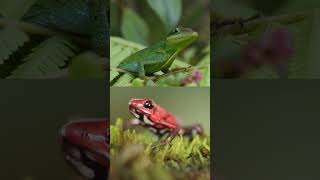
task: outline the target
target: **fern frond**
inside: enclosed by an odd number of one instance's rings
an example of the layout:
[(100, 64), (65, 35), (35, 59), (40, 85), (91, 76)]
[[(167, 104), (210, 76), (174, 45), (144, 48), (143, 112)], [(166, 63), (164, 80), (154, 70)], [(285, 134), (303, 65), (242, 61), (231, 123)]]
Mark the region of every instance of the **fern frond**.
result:
[(23, 61), (26, 61), (12, 72), (10, 78), (41, 78), (47, 74), (52, 74), (50, 73), (58, 72), (62, 67), (66, 65), (66, 63), (71, 57), (75, 56), (78, 49), (77, 47), (67, 40), (61, 37), (57, 36), (50, 38), (45, 41), (33, 49), (33, 52), (26, 57)]
[(8, 59), (11, 54), (12, 54), (21, 46), (26, 42), (29, 41), (29, 38), (27, 34), (20, 30), (12, 27), (7, 27), (5, 28), (0, 30), (0, 64), (3, 64), (4, 60)]

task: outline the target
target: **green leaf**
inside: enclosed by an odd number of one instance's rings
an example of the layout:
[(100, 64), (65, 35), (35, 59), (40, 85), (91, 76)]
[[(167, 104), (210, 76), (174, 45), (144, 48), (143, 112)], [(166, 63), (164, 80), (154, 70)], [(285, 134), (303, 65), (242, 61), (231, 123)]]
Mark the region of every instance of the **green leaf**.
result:
[(0, 30), (0, 64), (3, 64), (4, 60), (8, 59), (10, 55), (16, 51), (21, 46), (26, 42), (29, 41), (29, 38), (27, 34), (15, 28), (10, 27), (6, 27), (6, 28)]
[(112, 85), (114, 86), (129, 86), (131, 81), (134, 77), (128, 74), (123, 74), (117, 81), (117, 82)]
[(176, 27), (180, 19), (182, 9), (182, 5), (181, 0), (160, 0), (162, 1), (156, 0), (147, 0), (147, 1), (149, 5), (156, 13), (160, 18), (165, 26), (168, 32), (175, 27)]
[(22, 17), (28, 10), (37, 0), (1, 0), (0, 3), (0, 14), (7, 18), (18, 19)]
[(210, 64), (210, 45), (208, 45), (203, 51), (204, 54), (206, 54), (200, 61), (198, 64), (198, 65), (202, 66), (200, 65), (205, 65)]
[(75, 79), (94, 78), (103, 78), (104, 76), (103, 67), (102, 69), (101, 57), (100, 57), (96, 54), (92, 52), (85, 52), (73, 58), (71, 61), (72, 62), (69, 69), (70, 77)]
[(69, 32), (73, 32), (77, 34), (81, 34), (88, 35), (91, 31), (92, 26), (95, 22), (90, 20), (90, 16), (88, 3), (83, 0), (66, 0), (62, 1), (52, 0), (40, 0), (35, 3), (23, 17), (23, 21), (38, 24), (49, 27), (52, 27), (56, 29), (60, 29)]
[(146, 45), (148, 41), (149, 31), (149, 30), (147, 25), (141, 17), (132, 10), (128, 8), (125, 8), (123, 13), (123, 17), (121, 26), (121, 30), (124, 37), (129, 40), (142, 44)]
[(136, 78), (132, 80), (131, 86), (134, 87), (140, 87), (144, 86), (144, 81), (138, 78)]
[(210, 44), (208, 47), (204, 49), (204, 51), (206, 54), (200, 61), (198, 65), (200, 65), (198, 66), (206, 65), (206, 68), (201, 69), (202, 77), (201, 81), (200, 82), (200, 86), (205, 87), (209, 87), (210, 85)]
[(13, 74), (8, 78), (42, 78), (47, 75), (60, 71), (60, 68), (64, 67), (69, 58), (75, 56), (75, 52), (77, 51), (77, 47), (65, 39), (57, 36), (55, 36), (46, 40), (32, 50), (34, 51), (22, 60), (26, 61), (11, 73)]
[(112, 37), (111, 35), (110, 40), (110, 67), (115, 68), (119, 65), (121, 61), (135, 52), (136, 52), (146, 47), (144, 46), (118, 37)]
[[(110, 66), (111, 68), (115, 68), (119, 65), (121, 61), (135, 52), (145, 48), (146, 47), (139, 44), (117, 37), (110, 37)], [(116, 78), (118, 78), (119, 72), (115, 71), (116, 70), (111, 69), (110, 74), (110, 82)], [(127, 79), (125, 83), (122, 82), (116, 83), (117, 85), (121, 84), (125, 84), (131, 82)], [(123, 81), (123, 78), (122, 78), (117, 81)]]

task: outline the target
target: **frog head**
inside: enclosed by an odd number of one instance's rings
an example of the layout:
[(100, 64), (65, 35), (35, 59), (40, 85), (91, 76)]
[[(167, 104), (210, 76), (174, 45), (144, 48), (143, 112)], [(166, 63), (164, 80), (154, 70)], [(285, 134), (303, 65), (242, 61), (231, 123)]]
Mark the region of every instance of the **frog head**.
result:
[(129, 101), (129, 109), (132, 115), (139, 119), (143, 119), (145, 115), (146, 116), (149, 116), (153, 114), (155, 109), (155, 104), (152, 99), (148, 98), (143, 98), (145, 99), (133, 99)]

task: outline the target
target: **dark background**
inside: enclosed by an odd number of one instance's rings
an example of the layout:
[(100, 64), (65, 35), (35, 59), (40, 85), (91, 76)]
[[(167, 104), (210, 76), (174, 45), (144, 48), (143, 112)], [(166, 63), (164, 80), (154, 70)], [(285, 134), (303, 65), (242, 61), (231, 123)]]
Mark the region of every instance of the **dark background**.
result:
[(254, 180), (283, 180), (320, 179), (319, 167), (320, 153), (319, 132), (320, 122), (319, 116), (320, 114), (320, 87), (318, 81), (306, 80), (284, 81), (264, 80), (260, 81), (244, 80), (215, 80), (212, 93), (213, 94), (212, 101), (213, 105), (212, 120), (214, 140), (213, 146), (214, 166), (214, 173), (217, 177), (216, 180), (233, 180), (237, 179)]
[(31, 180), (54, 179), (80, 179), (65, 162), (62, 155), (58, 141), (58, 129), (74, 117), (107, 117), (109, 109), (108, 104), (109, 89), (103, 81), (87, 80), (72, 81), (66, 80), (52, 80), (48, 81), (42, 80), (28, 80), (26, 81), (0, 81), (0, 119), (1, 123), (0, 130), (0, 154), (1, 158), (0, 171), (0, 179)]

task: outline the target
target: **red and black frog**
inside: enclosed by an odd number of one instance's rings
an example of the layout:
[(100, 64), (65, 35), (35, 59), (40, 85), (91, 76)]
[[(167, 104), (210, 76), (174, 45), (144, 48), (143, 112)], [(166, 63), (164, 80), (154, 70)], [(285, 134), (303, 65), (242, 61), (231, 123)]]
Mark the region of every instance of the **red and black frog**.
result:
[(180, 135), (193, 136), (191, 135), (196, 134), (203, 135), (203, 129), (201, 125), (197, 124), (190, 126), (183, 126), (179, 123), (174, 115), (162, 107), (156, 104), (152, 99), (148, 98), (144, 98), (142, 99), (131, 99), (129, 102), (129, 109), (132, 115), (135, 116), (135, 119), (130, 120), (129, 123), (130, 126), (139, 125), (145, 126), (153, 132), (160, 137), (165, 136), (163, 135), (168, 135), (166, 140), (172, 140), (176, 135)]
[(109, 164), (110, 159), (109, 154), (109, 145), (110, 141), (109, 122), (107, 119), (102, 118), (100, 119), (80, 119), (82, 120), (71, 121), (62, 127), (60, 131), (60, 140), (63, 153), (65, 160), (80, 174), (87, 179), (96, 180), (105, 180), (108, 178)]

